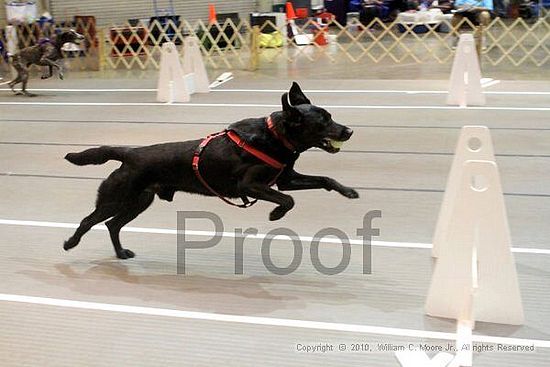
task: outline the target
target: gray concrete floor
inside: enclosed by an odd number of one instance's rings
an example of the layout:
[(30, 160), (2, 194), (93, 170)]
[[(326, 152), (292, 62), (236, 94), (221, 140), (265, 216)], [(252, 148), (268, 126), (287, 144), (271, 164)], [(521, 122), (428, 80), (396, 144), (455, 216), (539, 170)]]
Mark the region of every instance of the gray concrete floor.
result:
[[(549, 108), (548, 95), (487, 94), (487, 107), (512, 107), (518, 110), (402, 108), (406, 106), (444, 106), (445, 94), (364, 93), (310, 93), (315, 104), (334, 106), (329, 109), (335, 119), (354, 128), (356, 134), (337, 156), (311, 150), (300, 159), (298, 169), (307, 173), (329, 175), (357, 189), (362, 198), (351, 201), (331, 192), (311, 191), (293, 193), (297, 206), (282, 221), (271, 223), (266, 218), (273, 205), (262, 203), (245, 211), (229, 207), (217, 199), (178, 193), (173, 203), (156, 201), (148, 211), (131, 223), (132, 227), (175, 229), (177, 210), (208, 210), (220, 216), (228, 233), (237, 228), (256, 227), (261, 234), (283, 225), (306, 237), (325, 227), (337, 227), (354, 239), (366, 211), (380, 209), (384, 217), (375, 222), (381, 229), (379, 240), (412, 243), (430, 243), (460, 127), (467, 124), (490, 126), (501, 175), (514, 247), (549, 249), (550, 191), (548, 187), (550, 167), (550, 119), (548, 110), (524, 110), (520, 108)], [(176, 238), (172, 235), (148, 233), (123, 233), (123, 243), (137, 253), (136, 259), (122, 261), (115, 259), (105, 231), (91, 231), (77, 248), (66, 254), (60, 247), (73, 230), (66, 228), (26, 226), (0, 224), (0, 293), (177, 310), (425, 330), (452, 333), (456, 329), (453, 321), (424, 316), (423, 306), (433, 267), (428, 249), (373, 247), (373, 274), (361, 275), (361, 250), (353, 245), (351, 266), (336, 277), (317, 274), (306, 255), (299, 269), (290, 276), (274, 276), (263, 267), (260, 240), (246, 239), (243, 275), (233, 275), (233, 240), (225, 237), (217, 247), (188, 254), (188, 276), (176, 275)], [(267, 105), (258, 107), (81, 105), (87, 103), (154, 103), (154, 92), (36, 91), (41, 95), (32, 99), (15, 97), (3, 89), (0, 94), (0, 219), (75, 223), (92, 210), (97, 185), (116, 165), (75, 167), (61, 159), (66, 153), (102, 144), (141, 145), (202, 137), (238, 119), (266, 115), (278, 108), (281, 93), (222, 92), (193, 96), (192, 103)], [(5, 366), (314, 366), (398, 366), (393, 353), (298, 353), (297, 343), (397, 343), (446, 341), (377, 334), (330, 331), (186, 319), (0, 301), (0, 365)], [(525, 326), (517, 327), (478, 323), (475, 334), (550, 341), (549, 255), (515, 254), (526, 315)], [(446, 90), (445, 80), (325, 80), (300, 78), (303, 89)], [(31, 81), (34, 88), (155, 88), (154, 73), (140, 78), (114, 78), (112, 74), (72, 73), (66, 81)], [(546, 366), (550, 357), (550, 348), (538, 348), (535, 353), (476, 353), (473, 366)], [(288, 89), (291, 76), (241, 74), (219, 89)], [(550, 91), (548, 82), (502, 82), (487, 91)], [(290, 263), (292, 251), (288, 242), (277, 240), (272, 248), (273, 261), (280, 266)], [(340, 246), (321, 245), (321, 256), (327, 266), (337, 264), (341, 255)], [(192, 229), (212, 230), (208, 223), (195, 222)], [(337, 106), (391, 106), (395, 108), (341, 108)], [(309, 254), (309, 243), (305, 243), (304, 254)]]

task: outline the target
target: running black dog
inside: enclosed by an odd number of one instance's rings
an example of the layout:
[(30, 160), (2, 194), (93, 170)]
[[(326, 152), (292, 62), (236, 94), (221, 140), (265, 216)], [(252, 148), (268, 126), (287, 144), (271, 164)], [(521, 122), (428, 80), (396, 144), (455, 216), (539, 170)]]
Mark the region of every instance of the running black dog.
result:
[(238, 206), (245, 207), (251, 204), (247, 197), (272, 202), (278, 205), (270, 214), (270, 220), (279, 220), (295, 205), (292, 197), (272, 188), (275, 183), (280, 191), (291, 190), (317, 189), (334, 190), (349, 198), (358, 198), (358, 194), (354, 189), (347, 187), (328, 177), (302, 175), (296, 172), (293, 167), (300, 154), (310, 148), (317, 147), (331, 153), (338, 153), (343, 142), (351, 138), (352, 130), (335, 122), (327, 111), (311, 104), (298, 85), (294, 82), (289, 92), (282, 96), (283, 111), (273, 113), (267, 118), (254, 118), (242, 120), (231, 125), (225, 131), (202, 140), (168, 143), (136, 148), (104, 146), (66, 155), (66, 159), (75, 165), (103, 164), (109, 160), (117, 160), (123, 163), (99, 187), (95, 211), (83, 219), (73, 236), (65, 242), (64, 249), (68, 250), (78, 245), (81, 238), (93, 226), (110, 218), (106, 223), (117, 257), (124, 259), (134, 257), (134, 253), (122, 247), (119, 238), (120, 229), (134, 219), (151, 205), (156, 194), (163, 200), (172, 201), (175, 191), (182, 191), (210, 196), (218, 196), (225, 201), (229, 198), (241, 198), (245, 204)]
[[(33, 96), (35, 95), (26, 91), (29, 75), (29, 67), (33, 64), (41, 66), (46, 66), (49, 70), (41, 77), (44, 79), (52, 76), (54, 67), (58, 70), (59, 78), (63, 80), (63, 75), (62, 66), (55, 61), (63, 59), (62, 48), (65, 43), (73, 43), (78, 44), (85, 37), (73, 30), (69, 30), (63, 32), (56, 36), (54, 41), (47, 39), (43, 39), (36, 45), (25, 48), (11, 56), (13, 66), (17, 72), (17, 76), (11, 82), (7, 83), (15, 94), (20, 95)], [(17, 92), (13, 89), (18, 83), (22, 83), (22, 88), (21, 92)]]

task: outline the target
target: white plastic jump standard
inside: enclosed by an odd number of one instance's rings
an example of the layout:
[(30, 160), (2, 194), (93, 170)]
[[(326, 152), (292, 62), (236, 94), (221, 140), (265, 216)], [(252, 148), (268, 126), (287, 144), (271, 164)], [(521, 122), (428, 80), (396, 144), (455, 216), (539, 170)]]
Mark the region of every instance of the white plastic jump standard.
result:
[(449, 224), (447, 240), (440, 249), (439, 258), (436, 262), (426, 303), (426, 313), (431, 316), (456, 319), (460, 322), (469, 322), (473, 327), (477, 321), (516, 325), (524, 323), (523, 310), (514, 259), (511, 252), (511, 242), (506, 212), (498, 170), (496, 163), (489, 161), (466, 161), (460, 174), (457, 192), (458, 196), (449, 214)]
[(481, 86), (481, 74), (479, 62), (475, 46), (474, 38), (472, 34), (462, 34), (460, 37), (454, 60), (450, 79), (449, 92), (447, 100), (447, 104), (452, 105), (457, 105), (463, 107), (470, 105), (480, 106), (485, 105), (486, 101)]
[(175, 44), (171, 42), (164, 43), (162, 47), (160, 69), (157, 91), (157, 101), (170, 103), (175, 102), (189, 102), (191, 94), (198, 93), (208, 93), (210, 90), (207, 75), (198, 44), (198, 40), (194, 37), (187, 37), (184, 41), (184, 64), (182, 68)]
[(452, 166), (447, 181), (446, 187), (437, 222), (436, 229), (434, 233), (433, 240), (432, 257), (439, 257), (440, 248), (447, 242), (448, 232), (450, 224), (450, 215), (453, 206), (459, 194), (459, 182), (462, 169), (465, 162), (469, 160), (480, 160), (495, 161), (493, 146), (489, 129), (484, 126), (463, 126), (455, 150)]
[(209, 93), (210, 91), (208, 78), (206, 70), (200, 50), (199, 41), (197, 37), (192, 36), (184, 39), (184, 59), (183, 66), (184, 74), (194, 74), (194, 89), (195, 93)]

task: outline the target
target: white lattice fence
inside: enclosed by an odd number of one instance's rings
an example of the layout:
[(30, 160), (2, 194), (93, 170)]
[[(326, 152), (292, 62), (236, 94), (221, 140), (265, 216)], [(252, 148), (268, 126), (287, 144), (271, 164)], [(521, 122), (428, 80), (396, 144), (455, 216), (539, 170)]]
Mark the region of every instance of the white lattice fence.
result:
[[(72, 66), (81, 69), (95, 69), (100, 67), (114, 69), (159, 69), (161, 45), (168, 40), (176, 43), (179, 53), (183, 52), (183, 39), (190, 35), (198, 36), (206, 64), (213, 68), (234, 69), (257, 68), (270, 63), (316, 62), (322, 59), (335, 63), (343, 62), (360, 63), (449, 63), (454, 55), (454, 44), (459, 32), (474, 32), (477, 36), (484, 35), (482, 62), (495, 66), (506, 64), (517, 66), (529, 64), (539, 67), (547, 67), (550, 62), (550, 15), (547, 11), (535, 21), (494, 19), (481, 33), (466, 17), (455, 30), (448, 21), (423, 26), (421, 34), (417, 24), (385, 23), (376, 18), (368, 25), (363, 25), (355, 18), (344, 26), (331, 19), (327, 24), (320, 24), (313, 20), (291, 27), (287, 24), (281, 27), (268, 21), (256, 29), (256, 34), (247, 20), (236, 24), (229, 18), (222, 24), (216, 23), (210, 24), (200, 21), (191, 23), (185, 20), (175, 23), (171, 20), (162, 24), (156, 21), (150, 24), (127, 24), (96, 30), (95, 26), (80, 19), (73, 26), (87, 37), (82, 51), (68, 53)], [(51, 37), (59, 25), (41, 25), (17, 25), (18, 44), (20, 48), (36, 44), (42, 37)], [(298, 37), (309, 39), (306, 45), (298, 46)], [(286, 33), (292, 27), (294, 32)]]

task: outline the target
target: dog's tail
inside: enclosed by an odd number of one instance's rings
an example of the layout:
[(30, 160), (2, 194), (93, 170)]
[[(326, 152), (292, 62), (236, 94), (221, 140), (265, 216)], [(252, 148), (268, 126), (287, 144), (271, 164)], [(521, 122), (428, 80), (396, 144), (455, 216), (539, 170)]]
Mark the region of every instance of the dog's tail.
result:
[(84, 151), (77, 153), (68, 153), (65, 157), (65, 159), (74, 164), (80, 166), (93, 164), (94, 165), (98, 165), (103, 164), (110, 160), (116, 160), (122, 162), (124, 162), (128, 152), (129, 148), (122, 147), (100, 146), (102, 147), (88, 149)]

